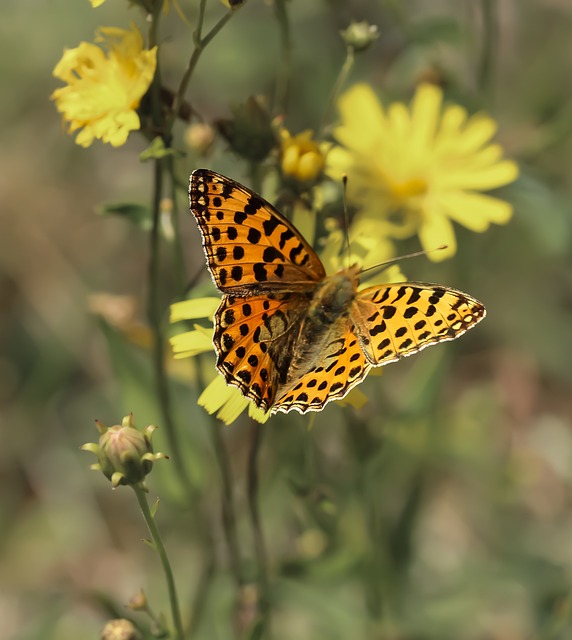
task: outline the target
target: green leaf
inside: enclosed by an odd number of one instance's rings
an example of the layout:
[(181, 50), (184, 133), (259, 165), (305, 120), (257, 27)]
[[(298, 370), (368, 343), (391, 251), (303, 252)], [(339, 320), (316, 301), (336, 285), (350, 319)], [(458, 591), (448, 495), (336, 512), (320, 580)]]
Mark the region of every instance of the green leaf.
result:
[(116, 215), (125, 218), (142, 230), (149, 230), (152, 225), (152, 219), (151, 210), (147, 205), (130, 202), (109, 203), (100, 205), (97, 209), (98, 215)]
[(177, 151), (171, 147), (166, 147), (162, 138), (157, 136), (144, 151), (140, 153), (139, 158), (142, 162), (145, 162), (152, 159), (160, 159), (174, 155), (180, 156), (184, 155), (181, 151)]

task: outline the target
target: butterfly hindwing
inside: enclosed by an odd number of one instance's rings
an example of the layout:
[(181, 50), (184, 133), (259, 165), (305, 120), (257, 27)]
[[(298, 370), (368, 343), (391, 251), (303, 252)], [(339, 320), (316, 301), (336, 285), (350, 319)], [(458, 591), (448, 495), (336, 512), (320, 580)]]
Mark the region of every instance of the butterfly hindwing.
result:
[(296, 327), (304, 310), (303, 299), (291, 293), (283, 294), (277, 293), (268, 295), (241, 297), (225, 295), (215, 314), (215, 326), (213, 341), (218, 355), (217, 367), (225, 377), (228, 383), (238, 387), (244, 395), (252, 399), (258, 407), (267, 410), (273, 405), (278, 390), (286, 381), (297, 334)]
[(223, 292), (248, 292), (250, 287), (278, 286), (294, 288), (322, 280), (326, 276), (321, 262), (312, 248), (289, 221), (259, 195), (232, 180), (209, 170), (197, 169), (191, 176), (189, 193), (192, 211), (200, 227), (209, 269), (216, 285)]
[(359, 292), (353, 304), (353, 319), (356, 324), (361, 345), (368, 360), (373, 366), (380, 366), (417, 352), (429, 345), (456, 338), (483, 319), (486, 313), (484, 306), (478, 301), (467, 294), (451, 288), (425, 283), (408, 282), (404, 283), (370, 287)]
[(278, 394), (271, 412), (287, 412), (294, 409), (303, 414), (309, 411), (321, 411), (329, 401), (341, 399), (356, 385), (364, 378), (371, 367), (365, 356), (353, 327), (347, 318), (341, 317), (330, 330), (331, 338), (324, 348), (320, 362), (307, 373), (298, 378), (285, 390)]

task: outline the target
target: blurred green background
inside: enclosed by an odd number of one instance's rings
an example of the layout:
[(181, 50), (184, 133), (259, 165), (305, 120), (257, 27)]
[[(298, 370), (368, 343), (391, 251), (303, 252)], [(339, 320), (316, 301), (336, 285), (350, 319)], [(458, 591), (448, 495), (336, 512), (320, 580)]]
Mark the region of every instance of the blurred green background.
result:
[[(275, 639), (519, 640), (572, 638), (572, 5), (568, 0), (292, 1), (288, 3), (292, 26), (294, 78), (287, 125), (293, 132), (317, 126), (345, 53), (337, 32), (355, 18), (379, 25), (380, 39), (358, 59), (350, 81), (365, 80), (387, 98), (408, 98), (415, 83), (428, 74), (442, 79), (447, 97), (473, 110), (486, 109), (499, 123), (499, 141), (522, 168), (520, 180), (498, 194), (516, 205), (513, 222), (478, 236), (458, 228), (459, 252), (453, 260), (435, 266), (422, 258), (403, 265), (408, 278), (439, 282), (467, 290), (486, 304), (489, 317), (473, 333), (393, 366), (361, 385), (371, 401), (359, 413), (331, 405), (312, 422), (296, 414), (274, 418), (266, 426), (259, 459), (260, 509), (272, 586), (272, 632)], [(157, 557), (140, 541), (147, 533), (132, 494), (88, 470), (92, 457), (78, 446), (97, 437), (94, 418), (111, 425), (133, 410), (137, 424), (160, 423), (148, 353), (91, 313), (94, 292), (129, 296), (116, 310), (144, 323), (148, 249), (147, 233), (120, 219), (95, 214), (101, 202), (149, 200), (152, 167), (136, 158), (146, 144), (135, 135), (119, 150), (96, 143), (85, 151), (66, 135), (49, 96), (58, 83), (50, 75), (65, 46), (91, 40), (97, 26), (143, 24), (137, 10), (111, 0), (95, 11), (86, 1), (4, 0), (0, 25), (1, 114), (0, 355), (0, 637), (14, 639), (95, 638), (108, 617), (130, 615), (124, 604), (143, 586), (155, 610), (168, 610)], [(161, 496), (158, 517), (175, 569), (185, 616), (194, 606), (197, 638), (235, 638), (231, 623), (236, 590), (229, 573), (221, 516), (221, 475), (215, 453), (214, 423), (196, 403), (199, 389), (179, 378), (173, 381), (173, 404), (187, 468), (200, 493), (192, 506), (170, 462), (159, 462), (148, 481), (152, 497)], [(271, 3), (249, 0), (203, 55), (187, 97), (208, 118), (228, 117), (230, 105), (271, 91), (279, 62), (278, 30)], [(256, 577), (256, 546), (246, 509), (246, 465), (253, 427), (244, 419), (220, 432), (230, 458), (240, 547), (246, 576)], [(193, 46), (190, 32), (172, 11), (165, 19), (163, 47), (164, 85), (175, 87)], [(186, 158), (188, 174), (199, 162), (246, 182), (246, 167), (219, 142), (211, 159)], [(189, 279), (205, 266), (199, 238), (190, 216), (183, 216)], [(165, 307), (175, 287), (168, 253), (163, 272)], [(241, 592), (240, 615), (250, 618), (252, 589)], [(225, 10), (214, 0), (209, 3), (209, 25)], [(181, 7), (194, 20), (198, 3), (180, 0)], [(163, 432), (157, 432), (156, 447), (169, 453)]]

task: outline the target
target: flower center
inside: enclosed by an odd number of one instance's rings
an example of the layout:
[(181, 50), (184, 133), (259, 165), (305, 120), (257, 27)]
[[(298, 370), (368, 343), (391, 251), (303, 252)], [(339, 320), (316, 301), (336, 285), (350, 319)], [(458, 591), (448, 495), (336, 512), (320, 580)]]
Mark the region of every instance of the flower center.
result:
[(387, 179), (387, 187), (392, 199), (396, 205), (403, 205), (412, 199), (426, 194), (428, 190), (428, 184), (426, 180), (422, 178), (415, 177), (404, 181), (395, 181), (390, 178)]

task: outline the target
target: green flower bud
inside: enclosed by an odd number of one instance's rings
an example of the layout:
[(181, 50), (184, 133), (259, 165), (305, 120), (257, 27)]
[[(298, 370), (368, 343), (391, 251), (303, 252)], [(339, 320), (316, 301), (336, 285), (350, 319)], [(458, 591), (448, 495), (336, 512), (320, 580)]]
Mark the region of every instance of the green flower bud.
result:
[(126, 619), (115, 619), (107, 622), (101, 634), (101, 640), (141, 640), (142, 636), (132, 622)]
[(146, 596), (142, 588), (139, 592), (130, 599), (127, 605), (129, 608), (135, 611), (148, 611), (149, 608)]
[(219, 131), (237, 154), (253, 162), (259, 162), (265, 159), (268, 155), (277, 145), (277, 141), (270, 115), (261, 98), (250, 97), (245, 104), (236, 106), (232, 109), (233, 119), (219, 120), (216, 124)]
[(154, 462), (159, 459), (168, 457), (162, 453), (153, 453), (151, 437), (156, 427), (152, 425), (147, 426), (141, 433), (134, 425), (132, 413), (122, 419), (122, 424), (108, 427), (96, 420), (96, 425), (100, 433), (99, 443), (88, 443), (83, 445), (81, 449), (93, 452), (98, 457), (98, 463), (91, 466), (92, 469), (101, 471), (112, 483), (114, 487), (121, 485), (138, 485), (145, 490), (144, 477), (150, 472)]
[(379, 36), (377, 25), (371, 25), (364, 21), (362, 22), (352, 22), (347, 29), (340, 32), (343, 39), (348, 46), (353, 48), (356, 51), (362, 51), (368, 48)]

